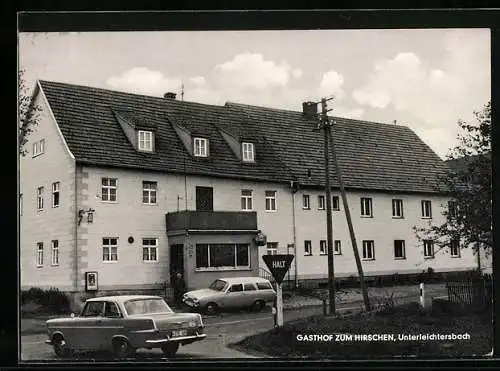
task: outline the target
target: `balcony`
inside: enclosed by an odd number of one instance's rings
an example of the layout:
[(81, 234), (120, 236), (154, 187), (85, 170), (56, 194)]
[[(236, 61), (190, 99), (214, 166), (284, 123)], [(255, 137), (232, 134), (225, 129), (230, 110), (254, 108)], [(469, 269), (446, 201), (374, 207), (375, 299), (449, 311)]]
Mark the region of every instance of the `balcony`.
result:
[(166, 214), (166, 224), (167, 234), (184, 231), (183, 232), (189, 231), (229, 233), (242, 232), (257, 232), (257, 216), (256, 212), (243, 212), (221, 211), (180, 211)]

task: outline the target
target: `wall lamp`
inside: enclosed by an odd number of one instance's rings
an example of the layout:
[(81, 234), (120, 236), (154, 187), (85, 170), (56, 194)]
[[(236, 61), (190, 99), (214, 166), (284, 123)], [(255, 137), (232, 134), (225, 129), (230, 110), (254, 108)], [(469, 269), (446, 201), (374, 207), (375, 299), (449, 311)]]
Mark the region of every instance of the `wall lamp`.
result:
[(79, 221), (78, 219), (78, 224), (79, 226), (85, 214), (87, 214), (87, 223), (93, 223), (93, 215), (95, 211), (94, 209), (90, 208), (88, 210), (80, 209), (78, 213)]

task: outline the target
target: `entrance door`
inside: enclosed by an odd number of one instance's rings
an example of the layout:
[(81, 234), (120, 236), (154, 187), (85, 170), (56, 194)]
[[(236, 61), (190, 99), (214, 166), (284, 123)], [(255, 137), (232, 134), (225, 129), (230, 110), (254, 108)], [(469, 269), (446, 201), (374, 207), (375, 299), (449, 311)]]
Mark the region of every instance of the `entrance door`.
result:
[(196, 186), (196, 210), (199, 211), (213, 211), (213, 189), (212, 187), (208, 187)]
[(170, 270), (171, 284), (174, 284), (175, 280), (175, 276), (179, 271), (184, 277), (184, 260), (183, 251), (184, 247), (183, 244), (176, 244), (170, 246)]

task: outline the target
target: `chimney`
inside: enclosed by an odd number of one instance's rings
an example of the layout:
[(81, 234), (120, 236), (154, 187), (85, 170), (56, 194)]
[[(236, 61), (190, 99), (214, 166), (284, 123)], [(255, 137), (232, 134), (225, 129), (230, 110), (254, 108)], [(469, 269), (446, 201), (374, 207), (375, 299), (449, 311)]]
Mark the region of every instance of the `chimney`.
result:
[(303, 111), (303, 116), (310, 119), (314, 119), (317, 118), (318, 110), (317, 103), (308, 101), (310, 102), (304, 102), (302, 103)]
[(164, 98), (169, 99), (174, 99), (175, 101), (176, 97), (176, 93), (170, 92), (168, 92), (164, 94)]

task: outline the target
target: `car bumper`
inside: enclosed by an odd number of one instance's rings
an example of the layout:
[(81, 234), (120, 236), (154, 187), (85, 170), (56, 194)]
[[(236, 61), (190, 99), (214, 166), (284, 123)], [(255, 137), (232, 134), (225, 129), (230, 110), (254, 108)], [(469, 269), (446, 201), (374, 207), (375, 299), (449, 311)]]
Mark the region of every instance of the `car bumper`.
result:
[(145, 341), (149, 346), (159, 345), (172, 342), (177, 342), (194, 341), (201, 340), (205, 338), (207, 334), (197, 334), (195, 335), (186, 336), (180, 337), (167, 337), (159, 339), (150, 339)]
[(189, 299), (184, 299), (183, 297), (182, 301), (184, 304), (191, 308), (199, 308), (200, 304), (199, 302), (195, 302)]

